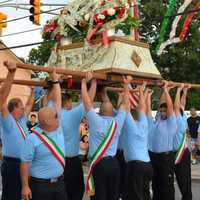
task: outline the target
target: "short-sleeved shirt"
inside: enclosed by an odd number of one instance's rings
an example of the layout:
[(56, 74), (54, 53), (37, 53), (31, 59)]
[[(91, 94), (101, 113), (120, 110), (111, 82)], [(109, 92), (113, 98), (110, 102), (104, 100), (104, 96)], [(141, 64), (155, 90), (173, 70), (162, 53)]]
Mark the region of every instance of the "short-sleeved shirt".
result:
[[(59, 162), (41, 140), (33, 133), (31, 133), (27, 138), (22, 148), (21, 159), (22, 162), (28, 162), (30, 163), (29, 172), (30, 176), (38, 178), (46, 179), (55, 178), (60, 176), (63, 174), (64, 170), (60, 163)], [(62, 130), (61, 125), (59, 128), (54, 131), (45, 133), (54, 141), (64, 154), (65, 147), (64, 149), (64, 139)], [(40, 134), (44, 131), (40, 128), (38, 126), (35, 130)]]
[(191, 136), (191, 137), (196, 139), (198, 134), (198, 128), (200, 124), (200, 116), (195, 116), (197, 117), (190, 117), (187, 119), (188, 125), (189, 133)]
[(91, 109), (86, 115), (87, 121), (88, 119), (89, 129), (89, 154), (88, 152), (89, 157), (92, 157), (95, 152), (105, 137), (114, 119), (117, 124), (117, 128), (114, 136), (111, 143), (105, 153), (104, 156), (115, 156), (116, 154), (118, 142), (119, 137), (121, 133), (121, 130), (123, 126), (126, 116), (126, 112), (120, 109), (115, 117), (101, 116), (96, 113), (94, 109)]
[(63, 130), (64, 137), (65, 143), (65, 151), (66, 157), (71, 157), (78, 156), (79, 152), (80, 133), (79, 130), (80, 125), (81, 121), (84, 116), (85, 113), (83, 104), (81, 102), (81, 104), (75, 107), (70, 110), (62, 109), (61, 114), (61, 126)]
[(139, 121), (135, 121), (130, 113), (127, 115), (123, 129), (123, 147), (125, 160), (128, 162), (128, 161), (139, 160), (137, 161), (149, 162), (150, 160), (148, 152), (148, 124), (146, 116), (142, 111), (140, 114), (140, 116)]
[(200, 133), (200, 124), (198, 128), (198, 133)]
[[(3, 156), (15, 158), (20, 158), (21, 150), (22, 147), (25, 142), (25, 141), (21, 133), (19, 127), (18, 129), (17, 123), (12, 114), (9, 114), (6, 118), (0, 117), (2, 126), (2, 133), (1, 137), (2, 141), (2, 148)], [(18, 121), (26, 136), (30, 135), (29, 134), (29, 132), (26, 124), (27, 124), (28, 119), (26, 114), (24, 114)]]
[(176, 151), (178, 150), (180, 145), (181, 145), (183, 138), (186, 133), (186, 130), (188, 126), (187, 125), (187, 118), (184, 114), (182, 117), (179, 113), (176, 117), (177, 121), (177, 133), (175, 134), (173, 146), (175, 152)]
[[(78, 156), (79, 152), (80, 133), (79, 130), (80, 125), (81, 121), (84, 116), (85, 112), (84, 108), (83, 103), (82, 103), (77, 106), (69, 110), (63, 108), (60, 113), (61, 126), (63, 130), (65, 145), (65, 153), (66, 157), (73, 157)], [(53, 101), (49, 101), (48, 103), (48, 107), (55, 108)]]
[(155, 121), (154, 122), (153, 118), (148, 117), (149, 135), (149, 150), (155, 153), (162, 153), (166, 152), (173, 151), (173, 140), (175, 135), (177, 131), (177, 123), (175, 113), (172, 114), (172, 115), (165, 120), (163, 120), (160, 118), (159, 118)]

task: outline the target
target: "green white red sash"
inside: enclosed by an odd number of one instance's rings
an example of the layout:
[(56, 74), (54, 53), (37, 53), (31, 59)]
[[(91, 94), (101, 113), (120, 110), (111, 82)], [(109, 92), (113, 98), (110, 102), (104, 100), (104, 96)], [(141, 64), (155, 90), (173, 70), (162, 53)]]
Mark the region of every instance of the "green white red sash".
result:
[(186, 144), (187, 137), (186, 133), (185, 133), (180, 146), (175, 156), (175, 164), (179, 164), (181, 161), (187, 147)]
[(46, 133), (42, 132), (41, 134), (37, 132), (33, 129), (32, 128), (32, 133), (36, 135), (43, 143), (49, 150), (57, 161), (60, 163), (63, 168), (64, 168), (65, 164), (65, 157), (63, 152), (62, 151), (54, 141), (54, 140), (49, 137), (48, 136)]
[(104, 139), (99, 146), (90, 160), (90, 166), (87, 178), (86, 187), (86, 192), (88, 195), (89, 196), (93, 196), (95, 193), (95, 189), (94, 180), (92, 174), (94, 168), (97, 163), (101, 160), (109, 146), (112, 140), (115, 133), (117, 127), (117, 123), (114, 121), (113, 121)]
[(26, 134), (21, 125), (16, 119), (15, 122), (16, 120), (16, 124), (20, 132), (23, 139), (25, 140), (26, 138)]

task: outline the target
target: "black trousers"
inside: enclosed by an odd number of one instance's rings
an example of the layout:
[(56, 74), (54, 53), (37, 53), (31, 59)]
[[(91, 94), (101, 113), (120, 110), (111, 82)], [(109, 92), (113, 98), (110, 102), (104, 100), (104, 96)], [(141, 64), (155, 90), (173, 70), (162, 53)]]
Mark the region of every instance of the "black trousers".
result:
[(91, 197), (91, 200), (118, 200), (119, 196), (119, 189), (120, 173), (119, 164), (116, 158), (114, 157), (105, 157), (94, 167), (93, 174), (95, 189), (95, 195)]
[(77, 155), (76, 157), (68, 158), (65, 159), (66, 164), (65, 162), (64, 178), (65, 186), (68, 199), (69, 200), (82, 200), (85, 188), (84, 183), (84, 179), (82, 165), (80, 158)]
[(152, 178), (153, 174), (152, 166), (150, 162), (135, 161), (131, 161), (127, 163), (126, 178), (126, 187), (127, 191), (126, 193), (125, 200), (151, 200), (149, 188), (150, 182)]
[(1, 168), (2, 184), (2, 195), (1, 200), (21, 200), (21, 189), (20, 170), (20, 160), (15, 158), (5, 157), (4, 156), (3, 161)]
[(119, 163), (120, 171), (120, 179), (119, 190), (119, 194), (120, 198), (122, 198), (123, 199), (125, 195), (125, 190), (126, 188), (125, 183), (126, 167), (126, 163), (124, 157), (123, 150), (119, 150), (118, 148), (117, 152), (116, 157)]
[(175, 173), (177, 181), (180, 191), (182, 195), (182, 200), (192, 200), (192, 196), (191, 181), (191, 157), (190, 153), (188, 149), (187, 148), (180, 163), (176, 165), (175, 166)]
[(152, 181), (153, 195), (153, 200), (175, 200), (174, 177), (174, 162), (175, 162), (174, 158), (174, 154), (173, 152), (169, 152), (157, 154), (158, 153), (149, 152), (153, 169), (153, 177)]
[(56, 182), (52, 182), (44, 180), (34, 178), (30, 178), (29, 184), (32, 192), (32, 200), (68, 200), (67, 197), (67, 195), (65, 189), (64, 180), (64, 176), (63, 178), (59, 180)]

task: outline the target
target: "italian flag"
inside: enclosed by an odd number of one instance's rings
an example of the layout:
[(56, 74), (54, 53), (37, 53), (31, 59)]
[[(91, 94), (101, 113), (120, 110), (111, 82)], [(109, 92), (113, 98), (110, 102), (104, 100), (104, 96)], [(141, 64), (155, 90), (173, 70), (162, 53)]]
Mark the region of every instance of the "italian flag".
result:
[(183, 139), (182, 138), (182, 142), (175, 156), (175, 164), (179, 164), (181, 161), (187, 147), (186, 144), (187, 137), (185, 132)]
[(94, 180), (92, 174), (92, 172), (96, 164), (101, 160), (109, 146), (112, 140), (115, 133), (117, 127), (117, 123), (114, 121), (113, 121), (110, 126), (108, 131), (104, 139), (99, 146), (92, 157), (90, 161), (90, 166), (87, 178), (86, 187), (86, 192), (88, 196), (92, 196), (95, 195), (95, 189)]

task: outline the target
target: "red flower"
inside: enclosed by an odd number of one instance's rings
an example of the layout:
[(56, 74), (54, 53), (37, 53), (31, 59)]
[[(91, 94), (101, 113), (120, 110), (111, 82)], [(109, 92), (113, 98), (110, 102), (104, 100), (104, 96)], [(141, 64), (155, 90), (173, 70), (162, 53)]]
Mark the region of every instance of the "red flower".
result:
[(105, 1), (102, 1), (101, 4), (101, 6), (104, 6), (105, 5)]
[(103, 10), (101, 14), (105, 16), (105, 17), (108, 16), (108, 12), (109, 11), (105, 10), (104, 11)]
[(125, 7), (121, 7), (119, 10), (118, 18), (123, 18), (124, 15), (126, 11), (126, 8)]
[(93, 18), (94, 24), (97, 24), (102, 22), (101, 18), (100, 20), (98, 15), (100, 14), (96, 14), (96, 16), (95, 14)]
[(61, 37), (60, 33), (57, 33), (55, 37), (55, 39), (58, 43), (61, 39)]
[(79, 22), (79, 26), (81, 27), (85, 27), (87, 24), (88, 23), (84, 20), (83, 20)]

